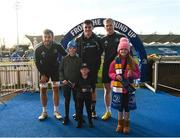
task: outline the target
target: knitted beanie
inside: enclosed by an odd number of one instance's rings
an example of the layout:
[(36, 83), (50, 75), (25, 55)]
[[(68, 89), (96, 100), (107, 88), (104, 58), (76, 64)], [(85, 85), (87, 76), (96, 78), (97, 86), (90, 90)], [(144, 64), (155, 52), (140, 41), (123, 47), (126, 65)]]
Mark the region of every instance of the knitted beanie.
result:
[(72, 48), (77, 48), (77, 45), (75, 40), (71, 40), (67, 45), (67, 49)]
[(119, 50), (123, 49), (127, 49), (129, 53), (130, 51), (130, 47), (128, 39), (125, 37), (121, 37), (123, 38), (120, 38), (118, 47), (117, 52), (119, 52)]

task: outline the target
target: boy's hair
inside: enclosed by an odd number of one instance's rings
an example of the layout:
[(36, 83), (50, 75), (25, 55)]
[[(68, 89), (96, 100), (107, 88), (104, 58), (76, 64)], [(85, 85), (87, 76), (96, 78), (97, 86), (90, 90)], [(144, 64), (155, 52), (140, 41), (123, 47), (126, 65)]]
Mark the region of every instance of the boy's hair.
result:
[(49, 29), (45, 29), (43, 32), (43, 34), (51, 34), (54, 38), (54, 34), (53, 31)]
[(91, 24), (93, 27), (93, 22), (90, 20), (86, 20), (82, 23), (85, 24), (89, 24), (87, 25)]

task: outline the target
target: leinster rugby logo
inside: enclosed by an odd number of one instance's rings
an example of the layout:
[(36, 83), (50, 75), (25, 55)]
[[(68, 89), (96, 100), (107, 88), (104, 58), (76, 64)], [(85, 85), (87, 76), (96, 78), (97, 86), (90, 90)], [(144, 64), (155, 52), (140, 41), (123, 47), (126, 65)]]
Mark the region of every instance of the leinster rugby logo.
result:
[(45, 57), (45, 53), (44, 50), (41, 54), (44, 59)]
[(120, 95), (116, 94), (114, 94), (112, 98), (112, 101), (117, 104), (120, 103)]
[(108, 42), (107, 39), (104, 43), (104, 46), (107, 47), (108, 46)]

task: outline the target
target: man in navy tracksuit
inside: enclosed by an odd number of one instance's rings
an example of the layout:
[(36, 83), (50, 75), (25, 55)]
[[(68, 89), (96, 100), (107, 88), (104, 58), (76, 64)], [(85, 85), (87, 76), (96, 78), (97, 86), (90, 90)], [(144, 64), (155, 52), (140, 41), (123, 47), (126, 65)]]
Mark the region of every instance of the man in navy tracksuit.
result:
[(42, 107), (42, 112), (38, 119), (41, 121), (46, 119), (48, 117), (46, 108), (47, 106), (47, 88), (49, 79), (51, 79), (53, 92), (54, 111), (54, 115), (56, 119), (61, 119), (62, 117), (60, 113), (58, 112), (59, 98), (59, 62), (60, 64), (59, 58), (60, 56), (64, 56), (67, 54), (63, 47), (53, 41), (54, 37), (54, 35), (52, 31), (48, 29), (44, 30), (42, 38), (43, 41), (35, 47), (35, 63), (39, 72), (40, 72), (40, 83), (39, 81), (40, 87), (40, 96)]
[(102, 70), (102, 81), (104, 85), (104, 100), (106, 111), (102, 117), (102, 121), (103, 119), (104, 121), (110, 118), (111, 117), (110, 100), (111, 88), (110, 84), (111, 80), (109, 77), (108, 72), (109, 74), (109, 67), (111, 62), (113, 61), (117, 54), (117, 50), (119, 42), (119, 39), (125, 35), (120, 34), (116, 32), (115, 33), (114, 26), (114, 21), (110, 18), (108, 18), (104, 20), (104, 27), (107, 33), (102, 39), (102, 43), (104, 51), (103, 72)]
[(87, 63), (88, 67), (89, 67), (90, 71), (89, 75), (91, 76), (93, 85), (92, 98), (92, 105), (91, 103), (92, 109), (92, 117), (95, 118), (97, 117), (95, 109), (96, 101), (96, 85), (97, 81), (98, 71), (100, 67), (101, 61), (101, 55), (103, 51), (101, 44), (101, 41), (99, 37), (92, 32), (93, 28), (93, 22), (90, 20), (85, 20), (83, 24), (83, 33), (76, 39), (78, 50), (77, 48), (77, 53), (78, 53), (80, 58), (82, 59), (82, 63)]

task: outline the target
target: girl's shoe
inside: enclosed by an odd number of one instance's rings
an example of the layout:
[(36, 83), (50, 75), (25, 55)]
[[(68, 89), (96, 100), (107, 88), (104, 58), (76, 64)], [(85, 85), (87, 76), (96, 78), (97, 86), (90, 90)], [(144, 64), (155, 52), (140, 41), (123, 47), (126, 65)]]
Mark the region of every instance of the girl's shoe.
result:
[(129, 122), (130, 124), (129, 120), (124, 120), (124, 124), (123, 133), (128, 134), (130, 131)]
[(124, 120), (118, 120), (118, 124), (116, 130), (116, 132), (123, 132), (123, 126)]

